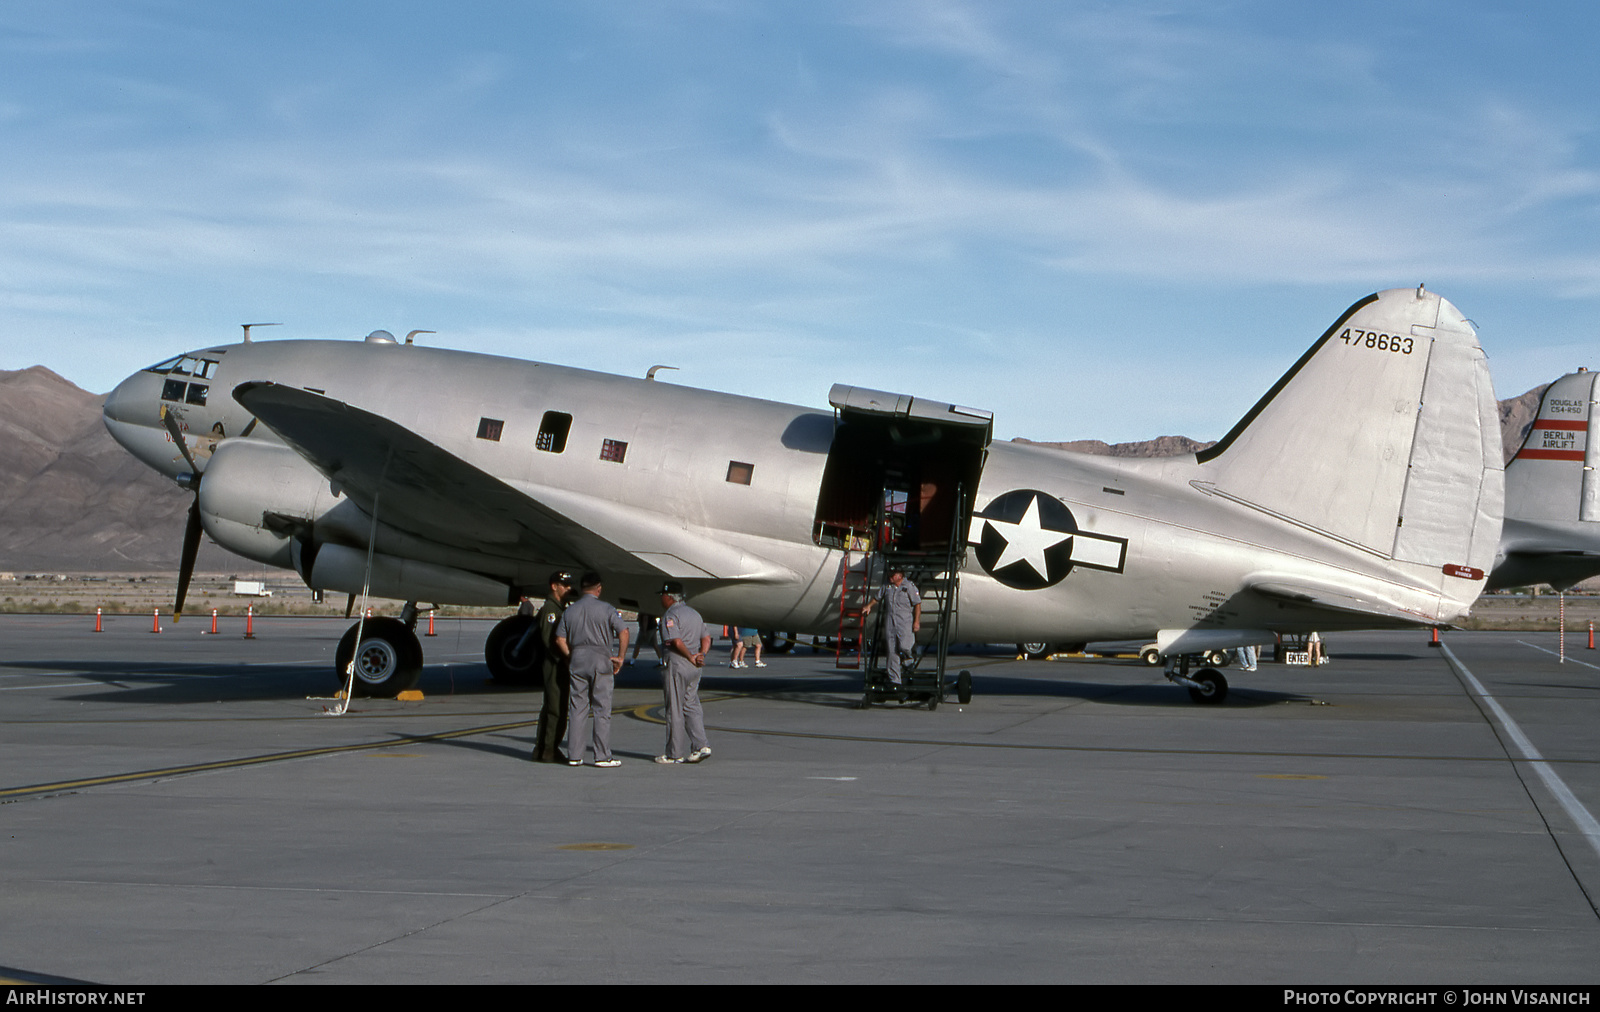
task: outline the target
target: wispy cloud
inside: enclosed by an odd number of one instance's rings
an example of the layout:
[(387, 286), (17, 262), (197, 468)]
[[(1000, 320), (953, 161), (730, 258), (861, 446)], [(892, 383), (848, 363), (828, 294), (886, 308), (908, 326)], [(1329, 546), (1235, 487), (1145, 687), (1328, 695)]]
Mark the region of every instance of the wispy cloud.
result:
[[(45, 364), (103, 390), (123, 372), (264, 310), (338, 333), (403, 314), (476, 348), (605, 366), (665, 348), (714, 386), (806, 400), (839, 378), (1007, 407), (1015, 432), (1137, 439), (1159, 423), (1214, 436), (1260, 391), (1173, 402), (1140, 418), (1095, 411), (1104, 390), (1139, 382), (1147, 361), (1185, 362), (1198, 338), (1222, 381), (1275, 368), (1285, 339), (1374, 288), (1425, 280), (1474, 312), (1474, 301), (1578, 320), (1600, 299), (1600, 258), (1593, 221), (1600, 187), (1586, 69), (1571, 62), (1481, 58), (1495, 46), (1533, 45), (1516, 31), (1476, 39), (1466, 11), (1430, 36), (1402, 12), (1374, 33), (1359, 10), (1286, 16), (1273, 5), (1038, 5), (943, 2), (873, 5), (625, 4), (551, 11), (514, 4), (444, 17), (423, 8), (306, 7), (301, 18), (176, 6), (84, 16), (0, 13), (0, 263), (0, 366)], [(1097, 389), (1019, 399), (1016, 386), (1094, 362)], [(1104, 350), (1095, 341), (1112, 307), (1148, 347)], [(783, 370), (737, 369), (738, 356), (782, 360)], [(1586, 17), (1567, 29), (1599, 40)], [(1292, 291), (1305, 315), (1283, 318)]]

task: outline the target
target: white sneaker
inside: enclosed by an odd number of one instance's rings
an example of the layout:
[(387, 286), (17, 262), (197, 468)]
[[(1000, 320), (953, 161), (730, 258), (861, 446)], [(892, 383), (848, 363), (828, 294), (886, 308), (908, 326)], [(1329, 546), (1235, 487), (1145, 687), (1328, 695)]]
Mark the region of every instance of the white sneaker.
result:
[(658, 764), (680, 764), (686, 761), (683, 757), (671, 757), (664, 755), (654, 756), (654, 762)]
[(755, 667), (760, 668), (764, 668), (767, 666), (765, 662), (759, 660), (755, 662)]
[(618, 767), (622, 764), (620, 760), (615, 758), (611, 758), (603, 761), (597, 761), (594, 765), (600, 768), (611, 768)]
[(709, 757), (712, 751), (709, 747), (703, 747), (692, 752), (685, 761), (689, 763), (698, 763)]

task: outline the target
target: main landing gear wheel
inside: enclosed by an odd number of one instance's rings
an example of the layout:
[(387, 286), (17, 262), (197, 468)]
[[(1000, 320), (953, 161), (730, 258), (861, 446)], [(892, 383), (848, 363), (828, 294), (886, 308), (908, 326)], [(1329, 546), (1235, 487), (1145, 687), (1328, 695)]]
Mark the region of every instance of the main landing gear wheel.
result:
[(504, 619), (492, 628), (485, 641), (485, 659), (491, 675), (497, 683), (520, 686), (541, 684), (542, 676), (538, 647), (537, 632), (524, 643), (523, 638), (534, 626), (537, 617), (518, 614)]
[(1019, 643), (1017, 647), (1018, 653), (1025, 656), (1029, 660), (1043, 660), (1048, 658), (1054, 651), (1052, 644), (1045, 642), (1031, 642), (1029, 643)]
[(1228, 694), (1228, 683), (1221, 673), (1211, 668), (1205, 668), (1196, 673), (1191, 678), (1202, 687), (1188, 689), (1191, 700), (1203, 704), (1221, 704)]
[(972, 679), (970, 671), (963, 670), (958, 675), (956, 681), (956, 692), (958, 701), (964, 705), (970, 703), (972, 694)]
[[(336, 675), (342, 689), (345, 679), (345, 671), (353, 656), (356, 662), (352, 690), (354, 696), (394, 698), (401, 692), (415, 687), (420, 679), (423, 657), (422, 648), (414, 633), (402, 622), (393, 618), (374, 618), (351, 626), (340, 640), (336, 653)], [(355, 642), (358, 629), (363, 630), (363, 638), (358, 651)]]

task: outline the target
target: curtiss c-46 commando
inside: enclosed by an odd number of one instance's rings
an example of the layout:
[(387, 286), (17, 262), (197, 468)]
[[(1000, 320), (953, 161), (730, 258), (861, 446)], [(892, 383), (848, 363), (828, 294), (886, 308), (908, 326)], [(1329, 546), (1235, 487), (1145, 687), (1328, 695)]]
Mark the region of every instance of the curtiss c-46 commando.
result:
[[(104, 421), (122, 446), (196, 493), (182, 559), (179, 611), (201, 531), (232, 553), (297, 572), (312, 589), (406, 600), (403, 616), (352, 626), (339, 653), (341, 671), (354, 656), (357, 690), (389, 695), (416, 682), (424, 657), (413, 628), (418, 603), (504, 605), (541, 592), (551, 568), (598, 569), (613, 604), (650, 611), (662, 579), (681, 581), (709, 622), (827, 634), (839, 631), (842, 599), (876, 579), (886, 557), (915, 559), (939, 601), (930, 636), (958, 641), (1067, 643), (1148, 637), (1170, 656), (1273, 641), (1276, 633), (1449, 624), (1481, 592), (1501, 534), (1503, 487), (1496, 400), (1475, 331), (1449, 302), (1420, 287), (1375, 293), (1347, 309), (1218, 444), (1198, 454), (1156, 459), (1109, 458), (993, 441), (989, 411), (838, 384), (823, 410), (545, 364), (400, 343), (381, 330), (362, 341), (253, 341), (192, 351), (133, 374), (108, 397)], [(491, 632), (486, 654), (497, 675), (514, 673), (514, 619)], [(1173, 673), (1198, 701), (1221, 701), (1227, 688), (1219, 672)]]

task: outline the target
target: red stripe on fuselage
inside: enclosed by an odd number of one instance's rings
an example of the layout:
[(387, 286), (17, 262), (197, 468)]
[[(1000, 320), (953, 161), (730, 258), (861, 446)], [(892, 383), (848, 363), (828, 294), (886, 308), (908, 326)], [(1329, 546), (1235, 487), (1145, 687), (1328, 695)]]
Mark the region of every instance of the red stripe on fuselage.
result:
[(1562, 419), (1537, 419), (1533, 426), (1534, 429), (1564, 430), (1581, 431), (1588, 429), (1588, 422), (1584, 420)]
[(1583, 450), (1559, 450), (1525, 449), (1517, 454), (1517, 459), (1537, 459), (1582, 461), (1586, 458)]

